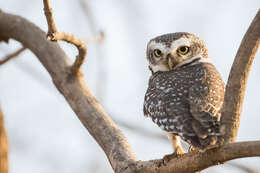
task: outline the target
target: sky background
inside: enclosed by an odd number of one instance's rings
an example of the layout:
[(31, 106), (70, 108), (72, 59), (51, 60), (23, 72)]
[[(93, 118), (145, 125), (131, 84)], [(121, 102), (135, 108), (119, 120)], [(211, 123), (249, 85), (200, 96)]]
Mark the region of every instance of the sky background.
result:
[[(243, 36), (260, 6), (260, 0), (231, 0), (225, 1), (213, 0), (209, 1), (201, 0), (194, 1), (190, 0), (179, 1), (175, 0), (165, 0), (161, 1), (149, 0), (133, 0), (129, 1), (113, 0), (79, 0), (75, 1), (63, 0), (51, 0), (56, 25), (59, 31), (64, 31), (74, 34), (83, 40), (88, 40), (96, 36), (99, 30), (105, 31), (105, 40), (101, 43), (87, 43), (88, 53), (87, 58), (82, 70), (88, 86), (101, 103), (107, 112), (116, 122), (120, 122), (120, 127), (139, 158), (145, 160), (160, 158), (172, 152), (171, 144), (164, 133), (148, 119), (144, 118), (142, 111), (144, 94), (146, 90), (150, 73), (145, 56), (146, 44), (151, 38), (165, 33), (185, 31), (195, 34), (204, 40), (209, 50), (209, 55), (212, 61), (219, 71), (226, 82), (234, 58)], [(80, 122), (63, 97), (56, 89), (51, 80), (50, 76), (37, 59), (30, 51), (26, 50), (15, 59), (0, 67), (0, 104), (4, 114), (9, 143), (9, 157), (10, 173), (55, 173), (59, 172), (66, 173), (74, 172), (79, 173), (91, 172), (96, 173), (113, 172), (104, 153)], [(260, 140), (259, 113), (260, 55), (258, 51), (250, 73), (243, 108), (243, 112), (237, 141), (254, 140)], [(47, 31), (47, 26), (43, 10), (43, 4), (41, 0), (9, 0), (0, 2), (0, 8), (4, 11), (22, 16), (39, 26), (42, 30)], [(8, 44), (0, 43), (0, 58), (16, 50), (22, 46), (12, 39)], [(248, 158), (234, 161), (230, 163), (244, 165), (260, 172), (259, 158)], [(202, 171), (208, 173), (221, 172), (225, 173), (232, 172), (244, 172), (227, 164)], [(76, 48), (66, 43), (58, 42), (72, 60), (76, 56), (77, 52)], [(83, 10), (82, 1), (87, 4), (89, 10)], [(159, 135), (165, 135), (163, 139), (156, 137)], [(140, 128), (149, 133), (143, 134)], [(135, 128), (126, 128), (125, 124)]]

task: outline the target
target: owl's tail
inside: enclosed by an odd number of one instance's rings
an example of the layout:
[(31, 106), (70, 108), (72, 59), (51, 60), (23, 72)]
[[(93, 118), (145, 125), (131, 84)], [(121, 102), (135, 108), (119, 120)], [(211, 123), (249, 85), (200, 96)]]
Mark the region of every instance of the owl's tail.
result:
[(195, 146), (195, 147), (203, 150), (211, 147), (215, 145), (219, 145), (223, 143), (222, 140), (220, 140), (224, 133), (224, 126), (221, 126), (219, 121), (217, 121), (217, 118), (211, 115), (210, 116), (208, 112), (202, 112), (200, 117), (204, 117), (199, 120), (195, 119), (192, 122), (192, 127), (197, 136), (197, 144), (199, 145)]
[(203, 149), (207, 149), (215, 145), (220, 145), (224, 143), (222, 142), (224, 142), (222, 137), (224, 134), (225, 127), (218, 122), (211, 128), (212, 132), (208, 134), (209, 135), (205, 138), (199, 138), (200, 143)]

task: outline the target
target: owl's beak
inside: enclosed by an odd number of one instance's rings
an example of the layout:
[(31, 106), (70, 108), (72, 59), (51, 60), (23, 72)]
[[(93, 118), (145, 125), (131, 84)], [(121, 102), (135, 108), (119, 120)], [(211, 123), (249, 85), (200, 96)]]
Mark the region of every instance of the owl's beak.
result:
[(168, 67), (171, 71), (173, 69), (174, 65), (174, 63), (173, 58), (171, 54), (168, 54), (167, 57), (167, 61)]

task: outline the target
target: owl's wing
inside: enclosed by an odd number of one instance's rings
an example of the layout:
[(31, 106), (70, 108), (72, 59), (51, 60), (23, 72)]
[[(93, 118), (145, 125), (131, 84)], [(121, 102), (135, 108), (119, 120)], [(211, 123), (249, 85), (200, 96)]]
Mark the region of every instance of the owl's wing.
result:
[(218, 72), (210, 74), (205, 74), (201, 80), (196, 83), (190, 88), (189, 93), (189, 99), (190, 111), (195, 120), (192, 123), (192, 127), (199, 137), (203, 139), (210, 135), (217, 135), (220, 133), (219, 124), (218, 122), (220, 117), (220, 109), (221, 109), (224, 97), (224, 85)]

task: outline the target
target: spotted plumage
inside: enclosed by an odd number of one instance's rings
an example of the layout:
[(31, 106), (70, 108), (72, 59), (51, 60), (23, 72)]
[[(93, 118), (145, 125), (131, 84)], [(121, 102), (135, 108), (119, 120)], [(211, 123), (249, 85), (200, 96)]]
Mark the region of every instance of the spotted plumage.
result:
[[(173, 135), (179, 136), (195, 148), (204, 149), (216, 143), (217, 136), (221, 135), (219, 126), (220, 112), (224, 98), (224, 85), (220, 75), (214, 66), (208, 60), (208, 53), (204, 44), (199, 38), (192, 34), (186, 33), (174, 33), (157, 37), (148, 43), (147, 54), (147, 58), (149, 62), (149, 67), (152, 72), (144, 101), (144, 115), (150, 117), (154, 123), (155, 123), (165, 131)], [(154, 56), (153, 52), (157, 49), (161, 50), (160, 56)], [(180, 49), (186, 50), (182, 46), (188, 47), (189, 51), (183, 55)]]

